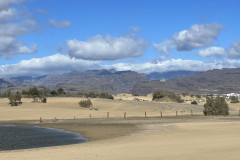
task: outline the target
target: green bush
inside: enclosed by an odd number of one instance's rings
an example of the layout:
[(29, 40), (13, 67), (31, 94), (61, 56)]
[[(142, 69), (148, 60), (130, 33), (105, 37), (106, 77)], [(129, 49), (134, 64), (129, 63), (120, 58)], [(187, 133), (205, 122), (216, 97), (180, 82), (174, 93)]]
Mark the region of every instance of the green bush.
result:
[(92, 92), (84, 93), (80, 93), (80, 91), (77, 95), (80, 97), (84, 97), (83, 96), (87, 98), (90, 98), (88, 97), (93, 98), (101, 98), (110, 99), (114, 99), (114, 97), (110, 94), (105, 92), (99, 93), (91, 91)]
[(152, 100), (158, 100), (164, 97), (168, 97), (174, 101), (178, 101), (176, 102), (181, 103), (185, 101), (183, 100), (182, 100), (180, 96), (173, 92), (160, 91), (156, 91), (153, 93), (153, 97)]
[(239, 103), (239, 101), (237, 97), (236, 96), (232, 96), (230, 97), (231, 101), (230, 103)]
[(208, 97), (205, 104), (204, 105), (204, 109), (203, 111), (204, 115), (229, 115), (229, 107), (224, 98), (219, 96), (215, 98), (215, 99), (211, 97)]
[(9, 100), (9, 104), (12, 106), (18, 106), (22, 104), (21, 100), (22, 96), (22, 95), (18, 93), (14, 95), (12, 95), (14, 94), (10, 95)]
[(89, 100), (82, 100), (78, 103), (80, 107), (86, 108), (90, 108), (92, 105), (92, 104), (91, 100), (87, 99)]
[(153, 93), (153, 97), (152, 100), (160, 99), (166, 96), (166, 92), (162, 91), (156, 91)]
[(45, 97), (43, 97), (41, 101), (43, 103), (47, 103), (47, 98)]
[(191, 102), (191, 104), (198, 105), (198, 104), (196, 100), (195, 100)]

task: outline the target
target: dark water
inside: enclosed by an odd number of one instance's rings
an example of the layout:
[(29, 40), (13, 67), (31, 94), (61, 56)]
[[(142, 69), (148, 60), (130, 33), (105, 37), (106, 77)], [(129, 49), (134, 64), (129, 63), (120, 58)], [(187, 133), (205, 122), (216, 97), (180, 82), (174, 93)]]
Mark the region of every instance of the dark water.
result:
[(87, 142), (87, 139), (83, 138), (80, 134), (69, 132), (68, 132), (61, 130), (45, 128), (40, 127), (28, 126), (10, 126), (0, 125), (0, 151), (7, 150), (14, 150), (23, 149), (38, 148), (43, 147), (56, 146), (81, 143), (86, 142)]

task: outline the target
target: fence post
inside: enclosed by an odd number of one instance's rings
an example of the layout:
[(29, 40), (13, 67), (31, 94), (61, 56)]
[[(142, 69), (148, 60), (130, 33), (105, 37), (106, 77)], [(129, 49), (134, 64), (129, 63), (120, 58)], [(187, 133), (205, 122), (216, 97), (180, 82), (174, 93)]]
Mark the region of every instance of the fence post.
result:
[(191, 109), (191, 115), (193, 118), (193, 111)]
[(107, 119), (109, 119), (109, 112), (107, 112)]
[(76, 120), (76, 117), (74, 115), (74, 120)]
[(145, 119), (147, 116), (147, 114), (145, 110)]
[(162, 111), (160, 111), (161, 119), (162, 117)]
[(89, 114), (89, 118), (91, 119), (91, 114)]
[(41, 116), (40, 118), (40, 123), (43, 122)]
[(124, 119), (126, 119), (126, 112), (124, 112)]
[(178, 117), (178, 111), (176, 111), (176, 117)]

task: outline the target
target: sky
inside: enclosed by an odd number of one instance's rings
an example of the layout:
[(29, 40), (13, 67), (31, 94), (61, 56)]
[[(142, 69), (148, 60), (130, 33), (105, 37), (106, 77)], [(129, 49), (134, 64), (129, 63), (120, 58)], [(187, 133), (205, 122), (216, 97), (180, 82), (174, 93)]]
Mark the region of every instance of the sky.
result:
[(82, 71), (96, 69), (130, 70), (142, 73), (163, 72), (183, 70), (192, 71), (203, 71), (212, 69), (231, 68), (240, 67), (240, 12), (239, 8), (240, 4), (240, 0), (130, 0), (56, 0), (0, 0), (0, 78), (20, 76), (38, 76), (42, 75), (64, 73), (74, 71)]

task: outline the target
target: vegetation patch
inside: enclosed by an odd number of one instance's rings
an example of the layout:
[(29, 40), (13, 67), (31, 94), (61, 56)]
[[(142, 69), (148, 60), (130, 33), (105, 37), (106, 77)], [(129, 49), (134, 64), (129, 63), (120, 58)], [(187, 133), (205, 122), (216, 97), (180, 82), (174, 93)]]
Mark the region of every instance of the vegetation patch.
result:
[(80, 107), (87, 108), (88, 108), (92, 107), (92, 103), (91, 100), (87, 99), (89, 100), (82, 100), (78, 103)]
[(211, 97), (207, 97), (206, 103), (204, 105), (204, 109), (203, 111), (204, 115), (229, 115), (229, 107), (225, 100), (225, 98), (221, 97), (217, 96), (219, 97), (216, 97), (215, 99)]
[(191, 104), (198, 105), (198, 104), (196, 100), (195, 100), (191, 102)]
[(105, 92), (99, 93), (91, 91), (92, 92), (84, 93), (79, 92), (78, 95), (78, 96), (82, 97), (91, 98), (101, 98), (110, 99), (114, 99), (114, 97), (110, 94)]
[(235, 96), (231, 96), (230, 98), (231, 102), (229, 103), (239, 103), (239, 101), (237, 97)]
[(157, 101), (165, 101), (163, 100), (170, 99), (168, 100), (176, 102), (180, 103), (184, 102), (183, 98), (182, 100), (180, 96), (173, 92), (161, 91), (156, 91), (153, 93), (153, 96), (152, 100)]
[(12, 106), (18, 106), (22, 104), (21, 100), (22, 96), (21, 94), (18, 93), (10, 95), (9, 100), (9, 105)]

